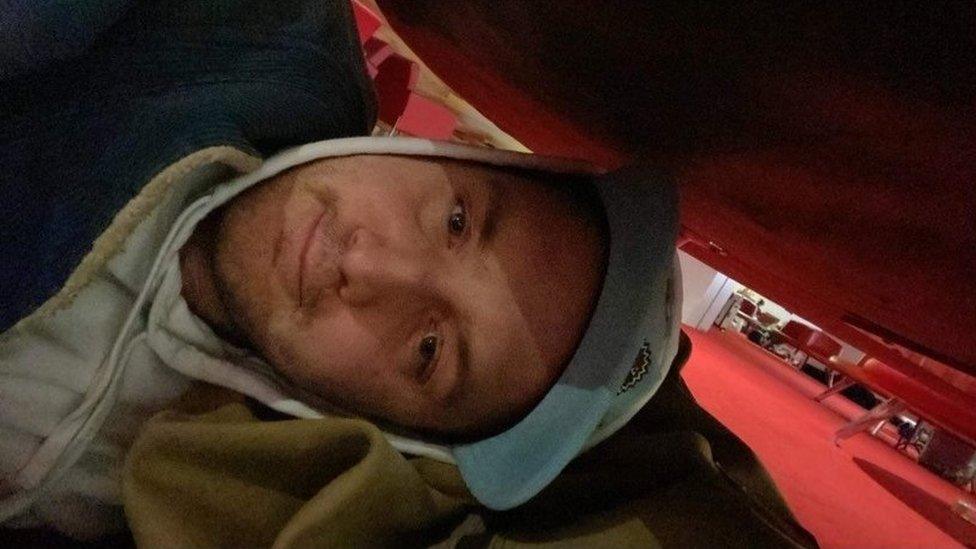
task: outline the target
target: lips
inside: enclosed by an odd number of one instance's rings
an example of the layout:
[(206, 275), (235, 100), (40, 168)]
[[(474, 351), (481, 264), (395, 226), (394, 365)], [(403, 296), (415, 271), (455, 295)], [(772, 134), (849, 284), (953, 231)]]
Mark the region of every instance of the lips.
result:
[(338, 273), (339, 250), (335, 238), (336, 210), (334, 204), (307, 193), (295, 192), (282, 204), (283, 222), (272, 260), (275, 276), (279, 280), (280, 288), (294, 300), (298, 307), (304, 308), (315, 303), (322, 288), (328, 285), (328, 280), (337, 278), (328, 272)]
[(313, 217), (309, 228), (305, 231), (302, 245), (299, 250), (299, 256), (297, 262), (297, 291), (299, 304), (303, 303), (306, 293), (304, 288), (307, 277), (309, 250), (321, 231), (321, 226), (326, 216), (326, 211), (324, 210), (317, 215)]
[(334, 208), (325, 207), (315, 215), (311, 216), (297, 258), (297, 296), (299, 305), (306, 308), (314, 307), (326, 290), (336, 288), (341, 280), (341, 273), (339, 267), (339, 260), (341, 256), (341, 248), (335, 221), (336, 217)]

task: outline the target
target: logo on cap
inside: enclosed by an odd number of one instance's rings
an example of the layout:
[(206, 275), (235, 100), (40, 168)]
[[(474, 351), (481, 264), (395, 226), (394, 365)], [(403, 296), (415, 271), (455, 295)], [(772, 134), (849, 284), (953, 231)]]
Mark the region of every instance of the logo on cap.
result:
[(633, 364), (623, 384), (616, 394), (619, 395), (634, 387), (647, 373), (650, 363), (650, 354), (649, 343), (645, 340), (638, 352)]

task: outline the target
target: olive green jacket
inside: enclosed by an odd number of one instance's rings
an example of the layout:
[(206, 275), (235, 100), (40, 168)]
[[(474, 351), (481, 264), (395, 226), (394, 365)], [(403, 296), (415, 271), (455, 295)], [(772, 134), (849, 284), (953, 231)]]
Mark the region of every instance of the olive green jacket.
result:
[[(212, 388), (187, 401), (180, 411), (163, 412), (149, 423), (128, 456), (123, 481), (125, 509), (136, 544), (149, 547), (212, 547), (223, 546), (330, 547), (413, 546), (502, 547), (584, 546), (643, 547), (809, 547), (817, 543), (796, 521), (752, 451), (695, 403), (675, 368), (649, 404), (626, 428), (573, 462), (545, 491), (523, 506), (508, 512), (492, 512), (478, 505), (465, 488), (456, 467), (428, 459), (403, 456), (393, 449), (374, 425), (357, 419), (294, 420), (268, 417), (267, 411), (234, 399), (220, 399)], [(682, 363), (688, 351), (686, 340), (676, 363)]]

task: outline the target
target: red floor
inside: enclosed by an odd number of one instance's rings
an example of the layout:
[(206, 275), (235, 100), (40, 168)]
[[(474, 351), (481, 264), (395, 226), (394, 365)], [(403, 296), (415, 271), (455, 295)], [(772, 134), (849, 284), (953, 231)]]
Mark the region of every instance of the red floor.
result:
[(822, 406), (809, 399), (824, 388), (820, 383), (786, 366), (784, 362), (735, 333), (714, 331), (703, 333), (686, 326), (694, 347), (683, 376), (699, 403), (726, 425), (755, 451), (774, 479), (800, 522), (827, 548), (932, 548), (976, 546), (976, 528), (953, 514), (949, 507), (961, 497), (976, 499), (917, 465), (882, 441), (863, 433), (834, 446), (833, 431), (864, 410), (840, 396), (830, 397)]

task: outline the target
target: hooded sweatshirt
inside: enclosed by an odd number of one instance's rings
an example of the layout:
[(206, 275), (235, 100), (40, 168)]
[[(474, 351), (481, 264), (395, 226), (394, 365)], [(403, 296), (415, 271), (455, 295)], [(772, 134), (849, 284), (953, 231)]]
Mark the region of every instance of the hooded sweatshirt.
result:
[[(0, 192), (0, 346), (0, 521), (5, 526), (51, 525), (78, 537), (90, 537), (125, 526), (118, 503), (118, 468), (128, 446), (143, 421), (183, 392), (190, 380), (169, 367), (154, 348), (148, 330), (156, 296), (175, 258), (172, 236), (195, 214), (204, 215), (216, 185), (261, 166), (261, 159), (287, 146), (328, 138), (367, 134), (374, 122), (375, 106), (362, 60), (349, 3), (344, 0), (230, 1), (199, 2), (164, 0), (134, 3), (105, 0), (87, 3), (84, 14), (41, 2), (16, 4), (17, 28), (0, 25), (0, 33), (20, 33), (31, 47), (6, 50), (0, 64)], [(189, 329), (178, 322), (170, 331), (181, 338)]]

